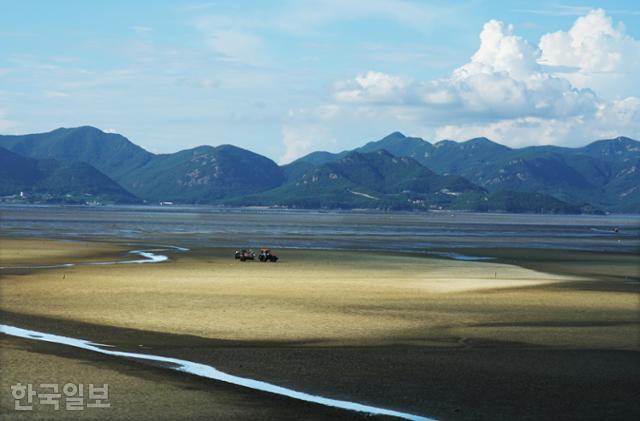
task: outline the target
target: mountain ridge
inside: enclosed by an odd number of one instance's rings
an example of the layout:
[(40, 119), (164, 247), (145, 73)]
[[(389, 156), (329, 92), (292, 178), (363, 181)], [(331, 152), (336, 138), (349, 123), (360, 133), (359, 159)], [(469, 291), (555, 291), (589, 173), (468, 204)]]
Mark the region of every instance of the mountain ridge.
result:
[[(482, 137), (460, 142), (444, 140), (432, 144), (424, 139), (407, 137), (397, 131), (377, 141), (369, 142), (356, 150), (376, 150), (384, 148), (396, 156), (410, 156), (437, 173), (460, 175), (490, 191), (511, 190), (521, 192), (540, 192), (574, 203), (590, 202), (606, 210), (640, 212), (640, 191), (634, 187), (640, 184), (640, 142), (624, 136), (608, 139), (597, 140), (581, 147), (572, 148), (549, 145), (518, 148), (510, 148)], [(324, 163), (338, 159), (349, 151), (333, 154), (323, 153)], [(299, 167), (308, 162), (305, 155), (289, 164), (285, 168)]]
[(35, 159), (53, 159), (85, 162), (107, 175), (131, 193), (147, 201), (182, 201), (190, 203), (207, 203), (221, 199), (230, 194), (248, 194), (278, 185), (285, 179), (276, 163), (265, 157), (232, 145), (220, 145), (216, 147), (205, 145), (166, 154), (152, 154), (120, 134), (106, 133), (89, 125), (76, 128), (60, 128), (50, 132), (27, 135), (0, 136), (0, 145), (16, 153)]
[(586, 210), (542, 194), (503, 192), (492, 194), (461, 177), (452, 175), (439, 175), (428, 169), (410, 157), (396, 157), (384, 149), (373, 152), (350, 152), (338, 160), (314, 167), (295, 180), (269, 191), (229, 200), (228, 204), (245, 206), (250, 205), (284, 206), (298, 208), (368, 208), (390, 210), (424, 210), (461, 209), (477, 211), (576, 213)]
[[(390, 153), (380, 171), (394, 171), (387, 161), (397, 158), (409, 158), (420, 165), (423, 178), (446, 177), (456, 177), (486, 192), (485, 201), (508, 199), (518, 203), (528, 203), (536, 197), (559, 210), (565, 206), (543, 198), (549, 196), (560, 202), (587, 209), (584, 205), (590, 203), (602, 209), (617, 212), (640, 212), (640, 172), (640, 142), (624, 136), (598, 140), (576, 149), (547, 145), (512, 149), (481, 136), (460, 142), (445, 140), (433, 143), (417, 137), (409, 137), (399, 132), (393, 132), (379, 140), (368, 142), (361, 147), (336, 153), (316, 151), (281, 167), (267, 157), (233, 145), (210, 146), (206, 144), (172, 153), (156, 154), (147, 151), (120, 134), (106, 133), (89, 125), (75, 128), (60, 128), (50, 132), (25, 135), (0, 135), (0, 145), (22, 156), (37, 159), (55, 159), (62, 162), (80, 161), (91, 165), (133, 194), (147, 201), (173, 201), (181, 203), (235, 203), (268, 192), (272, 200), (278, 191), (290, 198), (292, 192), (290, 184), (298, 182), (321, 167), (341, 160), (353, 153), (366, 154), (383, 150)], [(366, 184), (350, 179), (363, 194), (360, 198), (367, 198), (367, 191), (382, 195), (399, 194), (396, 188), (392, 193), (377, 185), (372, 172), (367, 173), (367, 162), (362, 161), (355, 166), (366, 175)], [(445, 203), (435, 196), (414, 199), (429, 202), (425, 208), (454, 205), (452, 201)], [(477, 209), (485, 208), (467, 197), (467, 206)], [(358, 196), (351, 192), (348, 197)]]
[(63, 162), (51, 159), (40, 159), (27, 158), (0, 147), (0, 196), (13, 196), (31, 199), (40, 198), (52, 203), (82, 203), (98, 201), (102, 202), (127, 203), (140, 203), (139, 199), (124, 189), (111, 179), (90, 165), (82, 162)]

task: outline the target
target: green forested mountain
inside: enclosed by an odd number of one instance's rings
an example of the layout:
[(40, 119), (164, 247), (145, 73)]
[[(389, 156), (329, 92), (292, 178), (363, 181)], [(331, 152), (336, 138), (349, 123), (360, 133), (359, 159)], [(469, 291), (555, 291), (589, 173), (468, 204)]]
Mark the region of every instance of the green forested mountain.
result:
[(233, 201), (234, 203), (292, 206), (306, 208), (336, 207), (341, 208), (382, 208), (405, 209), (418, 207), (423, 208), (446, 206), (456, 201), (458, 196), (468, 193), (484, 193), (484, 190), (458, 176), (440, 176), (427, 169), (411, 158), (393, 156), (389, 152), (383, 150), (371, 153), (353, 152), (346, 154), (339, 160), (312, 167), (298, 177), (282, 186), (270, 191)]
[[(204, 146), (169, 154), (152, 154), (119, 135), (105, 133), (91, 126), (20, 136), (0, 136), (0, 145), (21, 156), (43, 160), (51, 159), (81, 175), (79, 163), (87, 164), (112, 179), (111, 183), (98, 184), (107, 187), (120, 185), (130, 193), (148, 202), (169, 201), (184, 203), (267, 204), (304, 207), (435, 208), (450, 208), (476, 210), (572, 212), (600, 209), (616, 212), (640, 212), (640, 142), (623, 137), (598, 141), (581, 148), (542, 146), (512, 149), (481, 137), (461, 142), (445, 140), (434, 144), (396, 132), (378, 141), (370, 142), (355, 150), (338, 153), (315, 152), (281, 167), (266, 157), (229, 145), (215, 147)], [(15, 176), (5, 172), (0, 183), (12, 188), (23, 186)], [(47, 183), (37, 185), (42, 190)]]
[(81, 127), (70, 129), (58, 129), (48, 133), (18, 136), (0, 136), (0, 145), (27, 157), (84, 162), (96, 167), (136, 196), (148, 201), (173, 201), (185, 203), (212, 203), (224, 197), (242, 195), (265, 190), (278, 186), (284, 181), (283, 171), (270, 159), (246, 150), (228, 145), (216, 147), (203, 146), (170, 154), (155, 155), (139, 147), (120, 135), (105, 133), (93, 127)]
[(98, 200), (102, 202), (129, 203), (140, 202), (137, 198), (125, 190), (108, 177), (88, 164), (80, 162), (62, 162), (50, 159), (40, 160), (21, 156), (0, 147), (0, 196), (19, 195), (21, 192), (27, 196), (46, 196), (48, 201), (81, 202)]
[[(622, 212), (640, 212), (640, 142), (624, 137), (598, 141), (581, 148), (567, 148), (552, 146), (540, 146), (512, 149), (483, 138), (472, 139), (466, 142), (442, 141), (433, 144), (418, 138), (410, 138), (396, 132), (376, 142), (370, 142), (356, 151), (386, 150), (397, 156), (411, 157), (437, 173), (460, 175), (492, 192), (508, 190), (523, 192), (541, 192), (572, 203), (588, 202), (606, 210)], [(291, 163), (286, 167), (294, 167), (316, 162), (320, 156), (324, 162), (334, 161), (345, 155), (344, 154), (314, 153)]]
[(133, 170), (140, 167), (153, 158), (153, 154), (134, 144), (124, 137), (118, 134), (106, 133), (96, 128), (88, 126), (74, 128), (61, 128), (45, 133), (22, 135), (10, 135), (0, 136), (0, 146), (24, 156), (39, 159), (54, 159), (62, 161), (78, 161), (88, 163), (113, 179), (118, 181), (127, 174)]
[(315, 166), (294, 180), (270, 191), (227, 201), (239, 205), (272, 205), (305, 208), (346, 208), (405, 209), (463, 209), (483, 211), (542, 212), (580, 212), (579, 208), (542, 194), (504, 192), (492, 194), (459, 176), (451, 175), (444, 176), (435, 174), (412, 158), (395, 156), (384, 150), (369, 153), (351, 152), (336, 161)]
[(145, 165), (127, 174), (122, 180), (123, 185), (138, 196), (150, 200), (167, 200), (188, 203), (212, 203), (224, 198), (249, 194), (267, 190), (281, 185), (284, 180), (283, 172), (274, 162), (267, 158), (249, 151), (229, 145), (223, 145), (217, 147), (203, 146), (170, 154), (156, 155)]

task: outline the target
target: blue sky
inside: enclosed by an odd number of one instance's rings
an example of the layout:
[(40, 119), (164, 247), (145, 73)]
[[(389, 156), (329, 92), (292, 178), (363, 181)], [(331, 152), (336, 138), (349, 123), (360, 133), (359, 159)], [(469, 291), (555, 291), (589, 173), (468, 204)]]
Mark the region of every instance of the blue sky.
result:
[(598, 138), (620, 135), (640, 138), (640, 7), (632, 1), (611, 1), (598, 3), (501, 1), (441, 2), (372, 0), (264, 1), (0, 1), (0, 134), (26, 133), (86, 125), (117, 132), (155, 153), (171, 152), (198, 145), (230, 143), (262, 153), (281, 163), (317, 149), (336, 151), (351, 148), (397, 130), (432, 141), (486, 136), (509, 145), (552, 144), (578, 146)]

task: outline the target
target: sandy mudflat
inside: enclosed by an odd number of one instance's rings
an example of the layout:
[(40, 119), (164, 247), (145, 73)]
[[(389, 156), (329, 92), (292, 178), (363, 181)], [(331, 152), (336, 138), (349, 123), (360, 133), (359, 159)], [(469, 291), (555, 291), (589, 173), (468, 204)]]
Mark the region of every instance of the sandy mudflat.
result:
[(56, 241), (36, 239), (14, 239), (0, 238), (0, 266), (46, 265), (70, 263), (80, 263), (89, 261), (116, 260), (124, 256), (130, 248), (126, 246), (106, 243), (99, 243), (80, 241)]
[[(539, 419), (543, 418), (632, 419), (640, 415), (637, 392), (640, 388), (640, 305), (633, 267), (623, 255), (624, 264), (615, 265), (620, 278), (597, 279), (611, 261), (605, 258), (586, 271), (554, 270), (553, 264), (540, 262), (515, 267), (505, 256), (497, 262), (467, 262), (399, 254), (329, 251), (282, 250), (278, 264), (233, 261), (232, 250), (196, 249), (188, 253), (170, 253), (170, 262), (140, 265), (91, 266), (16, 272), (4, 271), (0, 283), (0, 307), (3, 323), (88, 339), (118, 347), (210, 363), (226, 371), (314, 393), (445, 419)], [(72, 261), (119, 260), (127, 250), (121, 245), (90, 243), (79, 248), (73, 243), (4, 239), (2, 243), (2, 266), (23, 265)], [(82, 365), (90, 358), (93, 369), (131, 364), (74, 350), (4, 339), (2, 356), (3, 377), (36, 376), (35, 363), (40, 358), (65, 358), (69, 366)], [(180, 382), (199, 384), (189, 399), (216, 393), (232, 415), (234, 392), (180, 375)], [(157, 380), (141, 387), (166, 398), (163, 379), (170, 383), (175, 375), (153, 368)], [(114, 379), (115, 384), (143, 382), (146, 370), (138, 364), (128, 380)], [(241, 399), (264, 399), (276, 411), (278, 399), (252, 392), (243, 394)], [(200, 405), (191, 415), (221, 417), (210, 406)], [(4, 362), (12, 357), (27, 362), (8, 366)], [(330, 416), (319, 410), (313, 413), (321, 418)]]

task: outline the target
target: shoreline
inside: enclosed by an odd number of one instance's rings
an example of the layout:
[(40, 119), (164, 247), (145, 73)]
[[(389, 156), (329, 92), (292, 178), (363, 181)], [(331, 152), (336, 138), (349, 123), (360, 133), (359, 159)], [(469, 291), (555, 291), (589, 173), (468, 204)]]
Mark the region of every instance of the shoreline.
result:
[(535, 216), (546, 215), (564, 217), (584, 216), (597, 218), (601, 217), (605, 218), (628, 217), (640, 218), (640, 213), (618, 212), (570, 213), (551, 213), (492, 211), (479, 211), (459, 209), (433, 209), (399, 210), (372, 208), (310, 208), (288, 207), (265, 205), (232, 206), (212, 203), (208, 204), (185, 203), (168, 205), (163, 205), (155, 203), (115, 203), (94, 205), (90, 204), (42, 203), (12, 203), (0, 201), (0, 209), (5, 208), (63, 208), (86, 209), (107, 209), (112, 208), (148, 210), (153, 209), (177, 210), (194, 209), (205, 209), (218, 210), (226, 212), (241, 211), (257, 211), (312, 213), (332, 213), (341, 214), (345, 213), (360, 214), (392, 214), (405, 215), (418, 214), (447, 215), (454, 214), (458, 215), (517, 216)]

